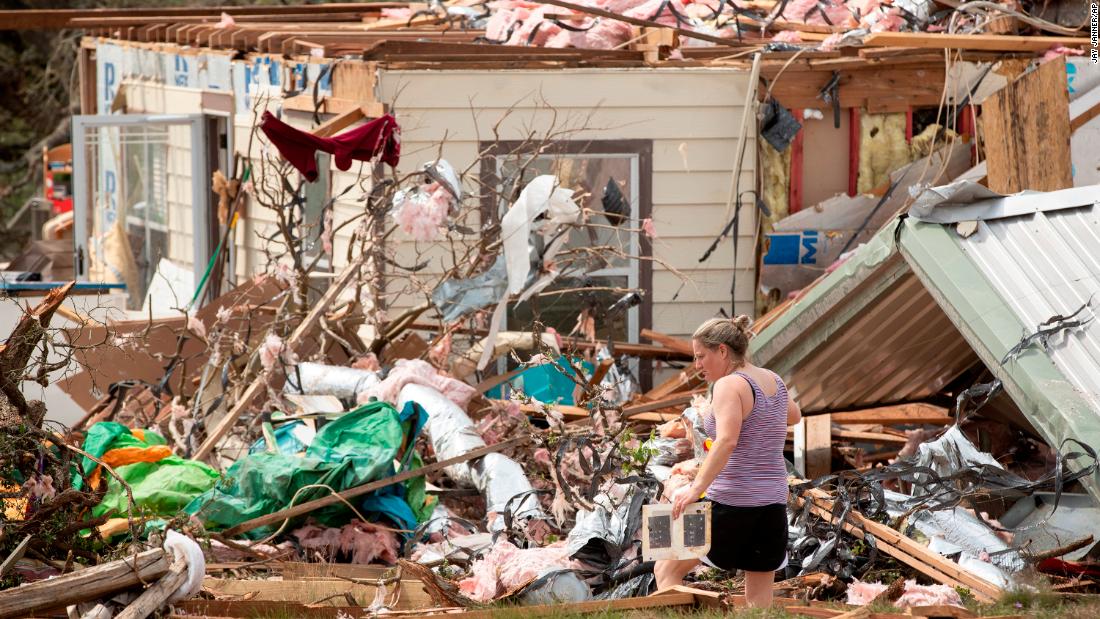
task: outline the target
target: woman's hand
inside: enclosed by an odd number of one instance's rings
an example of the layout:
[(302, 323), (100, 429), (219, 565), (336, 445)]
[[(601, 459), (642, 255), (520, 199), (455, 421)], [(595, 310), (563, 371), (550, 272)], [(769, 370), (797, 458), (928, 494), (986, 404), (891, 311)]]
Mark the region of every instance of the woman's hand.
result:
[(677, 520), (682, 514), (686, 506), (697, 501), (702, 493), (699, 489), (695, 488), (694, 483), (678, 490), (673, 494), (672, 501), (673, 508), (672, 513), (672, 518)]

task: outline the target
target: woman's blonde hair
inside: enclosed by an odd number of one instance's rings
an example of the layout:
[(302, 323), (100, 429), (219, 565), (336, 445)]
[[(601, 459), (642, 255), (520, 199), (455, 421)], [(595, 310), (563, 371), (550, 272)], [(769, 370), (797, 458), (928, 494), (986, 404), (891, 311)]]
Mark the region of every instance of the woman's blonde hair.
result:
[(706, 321), (694, 332), (693, 339), (697, 340), (707, 348), (713, 350), (717, 349), (722, 344), (726, 345), (735, 356), (741, 359), (746, 359), (749, 339), (753, 336), (749, 330), (753, 321), (748, 315), (739, 315), (731, 319), (723, 318), (714, 318)]

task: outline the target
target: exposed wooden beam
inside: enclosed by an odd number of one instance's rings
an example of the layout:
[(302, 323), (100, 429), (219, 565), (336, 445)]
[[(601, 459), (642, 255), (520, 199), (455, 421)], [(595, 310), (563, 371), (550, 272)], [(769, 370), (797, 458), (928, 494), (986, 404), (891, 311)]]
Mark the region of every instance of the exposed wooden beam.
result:
[(1017, 52), (1023, 51), (1034, 52), (1044, 52), (1055, 46), (1074, 47), (1082, 48), (1089, 45), (1089, 39), (1085, 37), (1029, 36), (925, 33), (894, 32), (880, 32), (867, 35), (863, 41), (864, 46), (879, 47), (903, 47), (933, 49), (954, 49)]
[(233, 16), (273, 16), (303, 14), (315, 15), (345, 13), (350, 14), (379, 13), (384, 8), (406, 8), (408, 3), (388, 2), (374, 3), (340, 3), (326, 4), (192, 7), (110, 8), (86, 9), (29, 9), (0, 11), (0, 30), (34, 30), (75, 28), (74, 20), (84, 20), (79, 27), (84, 28), (102, 27), (97, 19), (148, 17), (163, 17), (165, 22), (184, 17), (210, 17), (219, 18), (223, 12)]

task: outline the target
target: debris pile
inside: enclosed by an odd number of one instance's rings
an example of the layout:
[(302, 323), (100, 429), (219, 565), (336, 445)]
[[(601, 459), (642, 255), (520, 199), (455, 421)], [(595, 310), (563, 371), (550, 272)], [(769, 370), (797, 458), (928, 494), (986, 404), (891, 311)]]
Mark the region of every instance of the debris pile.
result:
[[(653, 562), (643, 559), (643, 509), (693, 482), (710, 449), (703, 426), (712, 409), (690, 340), (642, 327), (655, 295), (622, 270), (659, 261), (648, 248), (661, 225), (630, 203), (640, 188), (583, 161), (551, 158), (563, 142), (588, 142), (591, 127), (552, 126), (455, 166), (438, 152), (404, 148), (398, 114), (357, 100), (321, 94), (317, 75), (309, 110), (254, 99), (252, 141), (233, 169), (214, 172), (219, 239), (172, 312), (103, 318), (65, 308), (65, 327), (50, 325), (74, 283), (58, 288), (23, 316), (0, 351), (0, 476), (5, 512), (0, 534), (0, 617), (47, 614), (93, 617), (193, 616), (451, 614), (509, 605), (571, 604), (576, 609), (745, 605), (745, 577), (699, 566), (682, 586), (654, 592)], [(798, 213), (756, 201), (760, 288), (788, 298), (757, 322), (752, 358), (780, 373), (807, 413), (788, 433), (789, 553), (775, 588), (778, 605), (807, 616), (866, 616), (885, 603), (916, 616), (965, 616), (965, 607), (1044, 586), (1060, 592), (1100, 593), (1100, 534), (1092, 392), (1072, 366), (1096, 360), (1094, 298), (1072, 286), (1095, 281), (1095, 259), (1067, 270), (1074, 311), (1027, 305), (1055, 296), (1031, 262), (1013, 277), (952, 276), (935, 258), (952, 252), (951, 268), (991, 269), (1002, 257), (996, 239), (1032, 238), (1007, 223), (1097, 208), (1088, 190), (1007, 195), (975, 185), (974, 146), (960, 131), (958, 100), (950, 122), (924, 122), (914, 134), (912, 105), (860, 121), (858, 107), (880, 93), (863, 86), (852, 109), (853, 74), (823, 68), (859, 64), (861, 80), (878, 69), (875, 56), (813, 55), (788, 85), (777, 79), (800, 54), (892, 33), (925, 36), (1037, 30), (1065, 36), (1077, 32), (1031, 15), (1038, 7), (973, 2), (945, 8), (918, 0), (682, 2), (678, 0), (500, 1), (383, 8), (386, 28), (463, 23), (463, 50), (510, 46), (642, 51), (621, 65), (695, 59), (692, 47), (730, 45), (705, 53), (774, 53), (762, 78), (759, 56), (753, 61), (738, 149), (744, 150), (755, 100), (762, 101), (760, 154), (777, 153), (789, 174), (803, 121), (817, 111), (779, 103), (792, 93), (833, 108), (833, 130), (841, 130), (841, 97), (850, 110), (848, 136), (892, 131), (900, 146), (891, 161), (862, 161), (855, 142), (850, 192)], [(86, 413), (68, 429), (46, 423), (45, 404), (25, 398), (21, 383), (48, 384), (56, 371), (68, 371), (63, 388)], [(280, 41), (227, 14), (220, 21), (173, 37), (243, 37), (243, 50)], [(264, 261), (243, 277), (234, 244), (245, 216)], [(818, 265), (806, 266), (802, 236), (825, 220), (836, 230)], [(402, 40), (401, 31), (359, 53), (385, 55), (388, 44), (445, 56), (451, 43)], [(1065, 78), (1065, 60), (1056, 57), (990, 99), (1003, 106), (1029, 76)], [(165, 257), (146, 268), (153, 287), (185, 271)], [(732, 218), (702, 261), (739, 225), (738, 180), (730, 187)], [(653, 173), (653, 141), (627, 167)], [(991, 184), (1004, 176), (1003, 153), (988, 153)], [(662, 166), (675, 149), (688, 167), (687, 146), (665, 138)], [(1086, 230), (1095, 218), (1028, 229)], [(124, 36), (155, 38), (159, 23), (152, 19)], [(1095, 103), (1062, 121), (1087, 123), (1100, 107)], [(344, 45), (335, 34), (318, 47), (323, 55)], [(1059, 246), (1066, 256), (1089, 244), (1075, 240)], [(535, 48), (526, 62), (559, 57)], [(363, 66), (332, 64), (321, 71), (348, 72)], [(695, 282), (662, 263), (682, 287)], [(114, 266), (93, 251), (98, 273)], [(298, 129), (310, 110), (316, 129)], [(1030, 36), (1031, 53), (1050, 43)]]

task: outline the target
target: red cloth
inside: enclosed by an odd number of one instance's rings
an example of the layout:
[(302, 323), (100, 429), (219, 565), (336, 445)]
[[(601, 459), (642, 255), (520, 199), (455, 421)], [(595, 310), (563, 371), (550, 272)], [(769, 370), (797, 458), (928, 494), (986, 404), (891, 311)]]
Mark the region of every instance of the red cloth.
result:
[(392, 115), (386, 115), (358, 127), (328, 138), (322, 138), (294, 128), (281, 121), (265, 110), (260, 126), (262, 130), (281, 155), (311, 182), (315, 181), (318, 175), (315, 154), (318, 150), (334, 155), (337, 168), (344, 171), (350, 169), (352, 160), (368, 161), (380, 154), (382, 161), (395, 168), (400, 161), (400, 128)]

